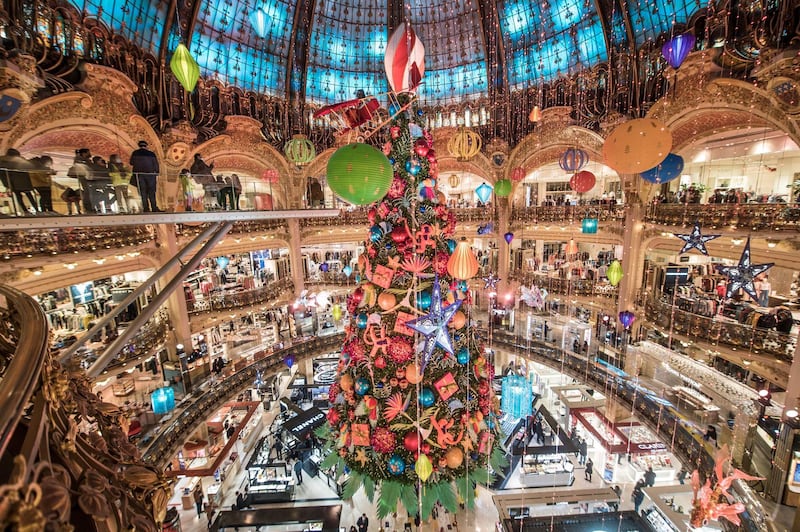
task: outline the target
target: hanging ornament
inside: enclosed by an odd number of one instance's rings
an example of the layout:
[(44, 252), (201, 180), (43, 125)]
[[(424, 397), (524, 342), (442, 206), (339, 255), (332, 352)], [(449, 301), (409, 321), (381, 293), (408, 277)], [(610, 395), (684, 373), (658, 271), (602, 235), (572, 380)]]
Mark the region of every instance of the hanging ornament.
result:
[(575, 148), (569, 148), (564, 153), (559, 160), (559, 167), (566, 172), (573, 173), (580, 171), (589, 161), (589, 155), (583, 150)]
[(406, 171), (413, 176), (415, 176), (420, 172), (421, 168), (421, 164), (419, 160), (415, 157), (411, 157), (406, 161), (405, 166)]
[(433, 470), (431, 461), (426, 454), (420, 454), (416, 462), (415, 467), (415, 471), (422, 482), (426, 482), (431, 475)]
[(644, 118), (631, 120), (616, 127), (604, 142), (602, 152), (604, 164), (623, 174), (636, 174), (655, 167), (667, 157), (672, 147), (672, 134), (665, 124), (652, 119)]
[(645, 171), (640, 174), (645, 181), (655, 184), (661, 184), (669, 182), (682, 174), (684, 167), (684, 161), (682, 157), (671, 152), (662, 162), (655, 167)]
[(194, 59), (186, 46), (182, 42), (176, 48), (170, 61), (170, 68), (175, 77), (187, 92), (193, 91), (199, 79), (200, 73), (200, 69), (198, 64)]
[(425, 50), (423, 44), (418, 38), (409, 23), (402, 22), (395, 30), (388, 40), (384, 58), (385, 69), (390, 86), (395, 93), (415, 92), (422, 80), (425, 70)]
[(499, 197), (505, 197), (509, 196), (512, 190), (512, 184), (510, 180), (506, 179), (499, 179), (495, 184), (495, 194)]
[(565, 248), (565, 253), (567, 256), (576, 255), (578, 252), (578, 246), (574, 239), (570, 239)]
[(674, 37), (665, 43), (662, 48), (662, 54), (673, 69), (678, 69), (683, 62), (694, 47), (696, 40), (695, 36), (690, 33), (685, 33)]
[(448, 179), (448, 184), (449, 184), (451, 188), (455, 189), (456, 187), (457, 189), (460, 184), (460, 179), (458, 175), (456, 174), (451, 174)]
[(342, 313), (341, 307), (337, 304), (335, 304), (332, 308), (331, 314), (335, 321), (337, 321), (341, 319)]
[(509, 244), (513, 241), (514, 235), (512, 232), (508, 232), (504, 234), (504, 239), (508, 245)]
[(624, 274), (621, 263), (616, 259), (611, 262), (606, 271), (606, 276), (612, 286), (616, 287), (620, 282)]
[(455, 157), (460, 161), (468, 161), (475, 157), (480, 151), (482, 144), (482, 140), (479, 134), (470, 130), (464, 126), (459, 126), (456, 132), (450, 139), (448, 143), (448, 149), (451, 155)]
[(249, 18), (253, 30), (258, 37), (265, 38), (269, 30), (271, 22), (269, 15), (266, 12), (263, 6), (261, 6), (253, 10)]
[(516, 167), (512, 170), (511, 175), (511, 180), (514, 182), (520, 182), (525, 179), (526, 174), (524, 168), (520, 167)]
[(528, 116), (530, 122), (535, 123), (539, 122), (540, 121), (542, 117), (542, 113), (540, 107), (537, 105), (533, 107)]
[(544, 307), (544, 303), (548, 293), (545, 289), (541, 289), (534, 285), (529, 289), (523, 285), (520, 287), (521, 293), (520, 299), (530, 306), (538, 310), (542, 310)]
[(576, 192), (583, 193), (590, 191), (596, 185), (596, 177), (592, 172), (584, 170), (573, 175), (569, 182), (570, 188)]
[(731, 266), (717, 265), (716, 268), (719, 273), (728, 277), (728, 281), (726, 294), (726, 298), (730, 298), (734, 294), (740, 289), (744, 290), (753, 300), (759, 301), (759, 295), (755, 289), (754, 282), (757, 276), (763, 273), (775, 264), (771, 263), (753, 265), (751, 260), (750, 241), (749, 235), (747, 242), (737, 265)]
[(630, 328), (635, 319), (635, 314), (630, 311), (626, 310), (619, 313), (618, 317), (620, 322), (626, 330)]
[(391, 187), (394, 175), (391, 163), (381, 151), (369, 145), (360, 143), (352, 143), (338, 149), (330, 158), (327, 165), (327, 178), (329, 187), (340, 197), (346, 201), (355, 205), (367, 205), (375, 202), (383, 198)]
[(598, 229), (598, 218), (587, 217), (587, 218), (582, 219), (581, 228), (583, 234), (596, 234)]
[(488, 276), (481, 278), (484, 283), (484, 290), (488, 290), (492, 292), (497, 292), (497, 285), (501, 279), (494, 274), (495, 273), (490, 273)]
[(268, 169), (263, 171), (261, 175), (261, 179), (270, 184), (279, 184), (279, 172), (274, 169)]
[(491, 196), (493, 189), (491, 186), (486, 183), (483, 183), (476, 188), (475, 192), (479, 200), (484, 204), (488, 202)]
[(696, 249), (704, 255), (708, 255), (708, 251), (705, 244), (710, 241), (720, 237), (720, 234), (714, 235), (702, 235), (699, 221), (696, 221), (692, 231), (690, 234), (682, 234), (672, 233), (678, 238), (684, 241), (684, 244), (679, 254), (683, 254), (688, 252), (692, 249)]
[(288, 160), (296, 166), (303, 166), (309, 163), (315, 158), (316, 154), (315, 148), (312, 142), (304, 135), (300, 134), (295, 134), (284, 146), (284, 152)]
[(345, 275), (349, 278), (352, 273), (352, 267), (348, 265), (347, 265), (342, 270)]
[(226, 256), (219, 256), (221, 257), (217, 257), (216, 262), (219, 268), (224, 269), (229, 265), (230, 261), (228, 257)]
[(420, 374), (424, 372), (432, 356), (434, 349), (438, 346), (450, 354), (454, 354), (451, 337), (447, 328), (447, 324), (459, 309), (463, 301), (457, 300), (443, 309), (438, 276), (436, 276), (433, 286), (429, 313), (418, 318), (406, 322), (405, 326), (423, 335), (425, 339), (421, 352)]
[(295, 359), (294, 355), (290, 354), (284, 358), (284, 362), (288, 368), (292, 368), (293, 367), (295, 363)]
[(462, 238), (458, 243), (455, 250), (448, 260), (447, 267), (448, 273), (456, 279), (465, 281), (471, 279), (476, 275), (479, 269), (479, 264), (466, 239)]

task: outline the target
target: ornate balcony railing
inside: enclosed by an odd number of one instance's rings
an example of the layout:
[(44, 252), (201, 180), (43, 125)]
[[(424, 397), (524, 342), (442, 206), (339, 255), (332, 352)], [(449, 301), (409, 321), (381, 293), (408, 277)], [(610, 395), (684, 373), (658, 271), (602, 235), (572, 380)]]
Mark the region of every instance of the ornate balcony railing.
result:
[(153, 234), (149, 225), (139, 226), (107, 227), (76, 227), (68, 229), (35, 230), (19, 231), (0, 231), (0, 257), (5, 260), (10, 260), (14, 258), (57, 255), (81, 252), (90, 252), (107, 249), (117, 249), (144, 244), (153, 239)]
[(794, 352), (797, 339), (795, 335), (780, 333), (774, 330), (758, 329), (746, 324), (725, 321), (703, 316), (679, 309), (668, 303), (659, 299), (652, 298), (646, 301), (645, 310), (647, 319), (663, 328), (679, 334), (706, 341), (713, 345), (720, 344), (749, 350), (756, 354), (768, 354), (783, 360), (791, 360)]
[[(234, 223), (228, 234), (233, 235), (237, 235), (257, 233), (269, 233), (280, 229), (287, 230), (287, 224), (286, 220), (278, 219), (271, 219), (269, 220), (239, 221)], [(179, 237), (191, 237), (199, 234), (211, 225), (210, 221), (209, 223), (192, 224), (176, 224), (176, 232)], [(220, 216), (224, 217), (224, 211), (220, 211)]]
[(711, 229), (728, 227), (756, 231), (800, 230), (800, 205), (775, 203), (763, 204), (754, 204), (655, 204), (648, 206), (645, 218), (647, 222), (671, 226), (687, 227), (698, 221), (705, 227)]
[(544, 206), (513, 208), (511, 215), (511, 225), (522, 224), (571, 223), (579, 223), (585, 218), (596, 218), (600, 222), (606, 222), (621, 221), (624, 217), (624, 210), (622, 205), (600, 204), (594, 205), (580, 205)]
[(234, 309), (262, 303), (276, 299), (284, 292), (293, 289), (294, 285), (292, 279), (284, 278), (277, 281), (252, 290), (212, 292), (209, 297), (199, 300), (187, 301), (187, 307), (190, 315), (196, 315), (202, 313)]
[(82, 370), (62, 368), (49, 352), (47, 321), (41, 308), (32, 298), (13, 288), (0, 285), (0, 355), (3, 361), (0, 385), (0, 451), (5, 467), (0, 469), (0, 528), (34, 530), (138, 530), (150, 532), (160, 531), (172, 490), (171, 484), (159, 471), (145, 465), (141, 460), (138, 449), (128, 442), (126, 419), (116, 405), (102, 402), (91, 390), (91, 384)]
[[(340, 215), (334, 218), (313, 218), (301, 220), (301, 227), (308, 228), (350, 225), (360, 225), (366, 228), (369, 222), (366, 209), (361, 208), (352, 210), (343, 210)], [(456, 215), (456, 220), (460, 223), (471, 223), (486, 222), (496, 220), (497, 216), (496, 211), (491, 208), (454, 208), (449, 210)]]
[(534, 285), (542, 289), (546, 289), (549, 294), (569, 295), (580, 296), (598, 296), (610, 298), (616, 298), (618, 294), (618, 288), (610, 285), (609, 283), (586, 279), (564, 279), (550, 276), (543, 274), (520, 270), (514, 270), (509, 273), (509, 277), (523, 285), (529, 286)]

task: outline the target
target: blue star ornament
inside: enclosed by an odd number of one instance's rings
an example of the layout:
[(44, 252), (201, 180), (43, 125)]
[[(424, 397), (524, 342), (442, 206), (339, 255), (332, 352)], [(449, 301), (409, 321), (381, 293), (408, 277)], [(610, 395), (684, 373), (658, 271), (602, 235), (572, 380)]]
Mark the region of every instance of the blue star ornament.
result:
[(750, 243), (749, 237), (739, 261), (738, 265), (732, 266), (717, 265), (718, 272), (728, 277), (726, 296), (728, 299), (737, 291), (741, 288), (755, 300), (758, 300), (758, 295), (755, 290), (754, 281), (756, 277), (772, 267), (775, 263), (753, 265), (751, 260)]
[(434, 349), (438, 346), (450, 354), (454, 354), (451, 337), (447, 329), (447, 324), (460, 307), (463, 301), (457, 300), (443, 310), (439, 282), (437, 276), (433, 285), (430, 312), (416, 319), (408, 321), (405, 325), (411, 329), (418, 332), (424, 336), (425, 341), (421, 351), (422, 359), (419, 372), (423, 372), (431, 358)]
[(493, 273), (491, 273), (487, 276), (482, 278), (484, 282), (484, 290), (497, 291), (497, 284), (502, 280)]
[(699, 222), (695, 222), (692, 232), (689, 234), (680, 234), (674, 233), (674, 235), (684, 241), (684, 245), (679, 254), (683, 254), (686, 253), (692, 249), (696, 249), (705, 255), (709, 255), (705, 244), (710, 241), (720, 237), (722, 235), (702, 235)]

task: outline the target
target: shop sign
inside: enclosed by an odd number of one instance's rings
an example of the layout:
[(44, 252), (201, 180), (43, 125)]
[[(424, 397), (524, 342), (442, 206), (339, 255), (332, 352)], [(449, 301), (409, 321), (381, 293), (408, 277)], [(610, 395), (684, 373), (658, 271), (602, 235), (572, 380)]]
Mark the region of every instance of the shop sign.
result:
[(325, 415), (322, 411), (316, 408), (312, 408), (304, 412), (287, 421), (284, 428), (298, 438), (302, 438), (306, 434), (324, 423)]
[(663, 451), (667, 449), (667, 447), (664, 443), (658, 442), (651, 442), (649, 443), (637, 443), (633, 444), (639, 451), (644, 452), (652, 452)]

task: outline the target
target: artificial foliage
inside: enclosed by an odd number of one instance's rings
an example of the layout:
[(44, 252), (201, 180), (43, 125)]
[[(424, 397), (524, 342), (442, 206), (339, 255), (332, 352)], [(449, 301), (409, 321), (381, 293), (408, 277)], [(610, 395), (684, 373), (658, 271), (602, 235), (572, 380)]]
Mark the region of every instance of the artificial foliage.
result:
[(503, 470), (503, 454), (496, 444), (499, 436), (498, 403), (492, 390), (493, 366), (485, 357), (480, 337), (469, 323), (471, 294), (466, 282), (455, 279), (448, 273), (448, 261), (454, 248), (455, 217), (438, 191), (437, 161), (430, 134), (423, 130), (420, 115), (412, 110), (396, 117), (388, 129), (389, 138), (383, 149), (393, 166), (393, 181), (384, 199), (369, 206), (365, 250), (357, 265), (361, 281), (346, 301), (352, 319), (346, 331), (335, 380), (329, 393), (331, 403), (326, 426), (320, 433), (330, 453), (322, 466), (350, 472), (344, 491), (345, 500), (362, 487), (371, 501), (376, 496), (379, 517), (395, 511), (399, 501), (407, 511), (427, 517), (436, 501), (457, 512), (459, 501), (471, 504), (476, 484), (492, 482), (490, 468), (499, 472)]

